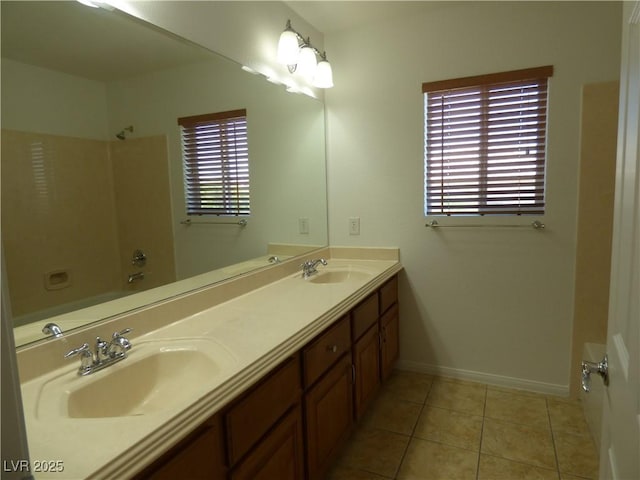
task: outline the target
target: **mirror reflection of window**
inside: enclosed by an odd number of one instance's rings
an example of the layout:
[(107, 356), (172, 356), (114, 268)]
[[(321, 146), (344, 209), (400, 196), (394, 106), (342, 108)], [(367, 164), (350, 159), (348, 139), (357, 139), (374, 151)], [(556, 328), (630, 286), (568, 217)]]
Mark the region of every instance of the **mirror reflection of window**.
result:
[(248, 216), (250, 212), (249, 163), (246, 109), (179, 118), (178, 122), (181, 128), (181, 138), (187, 215)]

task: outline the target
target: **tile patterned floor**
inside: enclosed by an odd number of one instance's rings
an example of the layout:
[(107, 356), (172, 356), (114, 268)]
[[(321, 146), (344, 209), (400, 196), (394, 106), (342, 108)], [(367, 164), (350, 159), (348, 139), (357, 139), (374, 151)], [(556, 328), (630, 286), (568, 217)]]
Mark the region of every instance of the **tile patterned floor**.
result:
[(510, 480), (516, 479), (557, 480), (598, 479), (598, 455), (578, 401), (463, 381), (409, 372), (395, 371), (351, 437), (328, 476), (328, 480)]

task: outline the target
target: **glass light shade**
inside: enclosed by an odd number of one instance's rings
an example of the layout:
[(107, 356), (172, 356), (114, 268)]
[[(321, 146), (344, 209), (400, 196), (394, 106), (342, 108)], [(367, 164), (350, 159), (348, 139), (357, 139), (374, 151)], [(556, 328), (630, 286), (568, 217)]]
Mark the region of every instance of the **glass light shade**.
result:
[(307, 80), (312, 81), (316, 73), (317, 61), (315, 53), (312, 48), (308, 47), (303, 47), (300, 51), (298, 59), (297, 72)]
[(333, 81), (332, 68), (330, 64), (327, 60), (323, 60), (318, 63), (313, 84), (315, 87), (322, 88), (332, 88), (334, 85)]
[(86, 6), (93, 8), (98, 8), (100, 7), (90, 0), (76, 0), (80, 3)]
[(289, 30), (285, 30), (281, 35), (278, 43), (277, 62), (283, 65), (294, 65), (298, 63), (299, 50), (298, 39), (294, 31)]

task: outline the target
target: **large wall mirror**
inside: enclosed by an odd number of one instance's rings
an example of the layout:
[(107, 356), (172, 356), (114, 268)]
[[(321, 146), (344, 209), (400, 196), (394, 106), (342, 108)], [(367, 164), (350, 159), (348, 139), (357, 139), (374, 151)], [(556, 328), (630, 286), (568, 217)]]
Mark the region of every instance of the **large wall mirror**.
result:
[[(289, 93), (259, 76), (243, 71), (240, 65), (117, 11), (89, 8), (77, 2), (2, 2), (2, 152), (2, 202), (3, 296), (10, 301), (17, 346), (44, 339), (43, 326), (51, 321), (68, 330), (301, 254), (327, 244), (327, 221), (324, 113), (322, 102), (303, 95)], [(246, 217), (186, 216), (179, 118), (246, 108), (248, 132), (251, 214)]]

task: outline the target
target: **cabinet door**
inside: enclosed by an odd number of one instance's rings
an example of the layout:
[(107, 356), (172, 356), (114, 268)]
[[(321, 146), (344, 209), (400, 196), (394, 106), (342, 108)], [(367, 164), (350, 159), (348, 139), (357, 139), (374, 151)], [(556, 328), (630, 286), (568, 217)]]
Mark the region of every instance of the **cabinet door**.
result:
[[(303, 440), (301, 410), (299, 404), (288, 413), (266, 437), (251, 450), (232, 472), (230, 476), (230, 480), (303, 480), (304, 474)], [(175, 478), (187, 478), (182, 475)]]
[(373, 398), (380, 384), (380, 341), (377, 321), (355, 344), (353, 348), (355, 372), (355, 413), (356, 419), (360, 419), (369, 403)]
[(399, 309), (397, 303), (381, 317), (380, 322), (381, 350), (381, 376), (383, 381), (387, 379), (392, 371), (399, 354)]
[(353, 388), (351, 355), (347, 354), (305, 395), (305, 406), (308, 476), (309, 480), (324, 478), (324, 474), (344, 440), (348, 437), (353, 423)]

